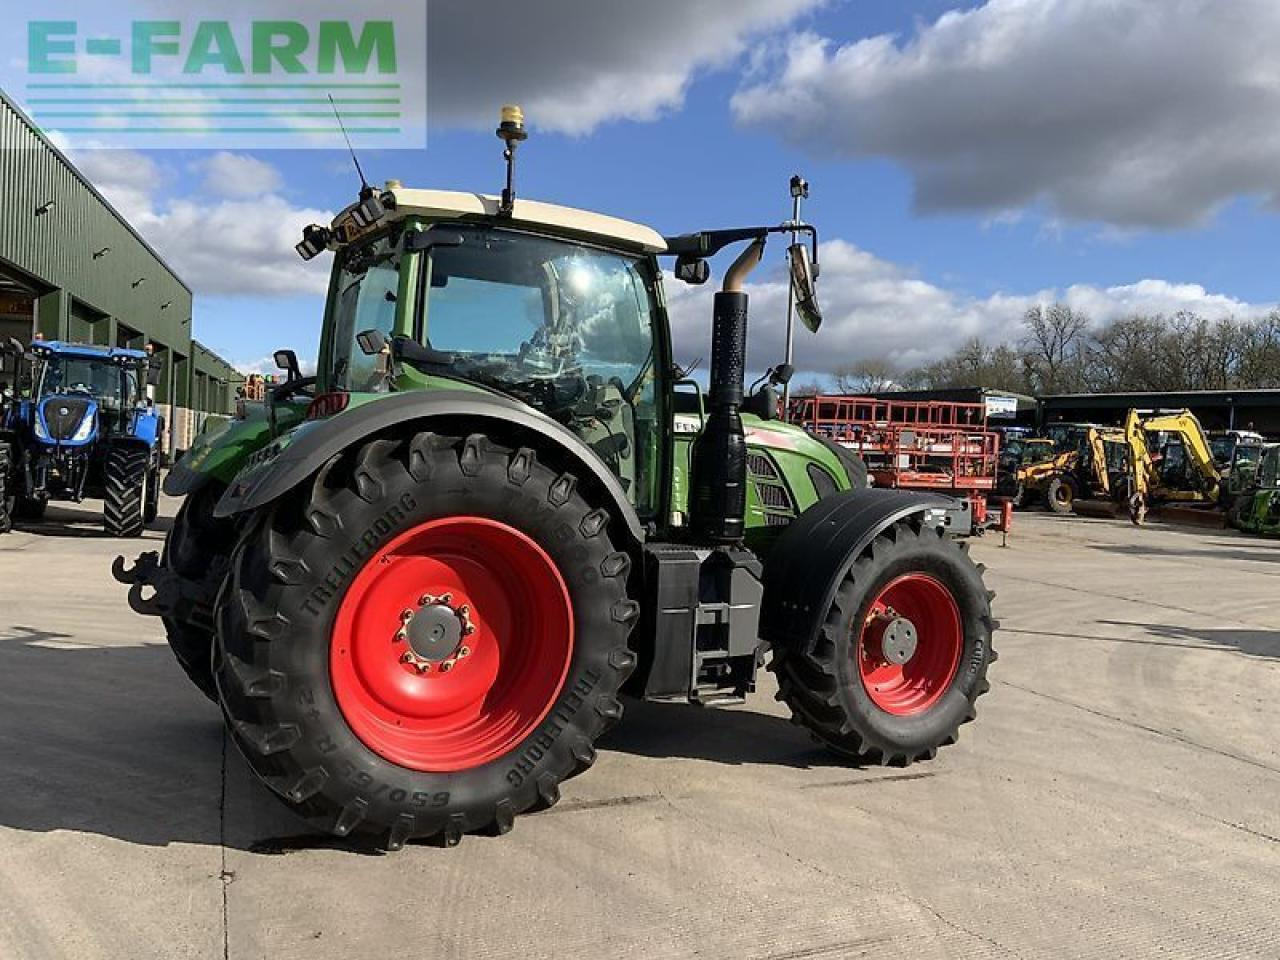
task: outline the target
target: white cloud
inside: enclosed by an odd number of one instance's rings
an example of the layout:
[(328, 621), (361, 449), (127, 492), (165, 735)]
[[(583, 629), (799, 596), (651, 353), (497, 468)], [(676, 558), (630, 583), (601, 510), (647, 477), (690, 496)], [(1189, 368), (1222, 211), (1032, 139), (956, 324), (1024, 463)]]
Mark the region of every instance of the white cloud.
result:
[(271, 190), (282, 182), (279, 171), (256, 158), (231, 154), (214, 155), (204, 169), (217, 169), (219, 175), (245, 169), (255, 182), (254, 196), (213, 196), (197, 191), (162, 200), (160, 188), (178, 179), (146, 154), (117, 150), (80, 150), (71, 157), (78, 168), (165, 259), (198, 295), (261, 296), (324, 295), (327, 282), (327, 257), (304, 263), (293, 249), (307, 223), (330, 223), (333, 212), (296, 206)]
[[(821, 247), (822, 274), (818, 294), (826, 318), (816, 337), (797, 323), (795, 339), (797, 368), (807, 373), (829, 373), (863, 358), (887, 358), (904, 369), (941, 358), (975, 335), (991, 343), (1017, 341), (1022, 335), (1021, 318), (1030, 307), (1060, 301), (1085, 312), (1097, 324), (1136, 313), (1170, 315), (1185, 309), (1210, 318), (1257, 315), (1273, 308), (1273, 304), (1254, 304), (1209, 291), (1197, 284), (1144, 279), (1132, 284), (1107, 287), (1080, 284), (1061, 289), (999, 293), (981, 298), (926, 282), (909, 271), (841, 240), (832, 240)], [(788, 286), (779, 264), (771, 270), (761, 267), (762, 281), (748, 285), (751, 301), (748, 367), (759, 370), (783, 359)], [(668, 278), (667, 286), (678, 363), (709, 356), (713, 282), (695, 289)]]
[(283, 177), (275, 167), (250, 155), (221, 151), (203, 160), (204, 188), (216, 195), (233, 198), (241, 198), (258, 196), (279, 190), (283, 184)]
[(1280, 202), (1280, 135), (1266, 119), (1280, 112), (1280, 69), (1273, 54), (1280, 37), (1280, 4), (1271, 0), (991, 0), (977, 9), (948, 13), (905, 40), (882, 35), (841, 46), (810, 33), (796, 36), (769, 78), (752, 82), (735, 96), (732, 107), (740, 124), (768, 129), (812, 153), (830, 156), (885, 156), (903, 163), (915, 178), (917, 208), (926, 211), (979, 211), (996, 214), (1043, 203), (1060, 217), (1132, 227), (1178, 227), (1203, 221), (1235, 196), (1259, 195), (1274, 205)]
[(71, 161), (127, 220), (132, 221), (150, 211), (152, 194), (162, 185), (164, 178), (158, 165), (146, 154), (126, 150), (83, 150), (73, 152), (70, 156)]
[(216, 200), (211, 202), (196, 198), (179, 198), (133, 219), (134, 225), (198, 294), (234, 296), (290, 296), (306, 294), (323, 295), (327, 286), (328, 257), (306, 263), (293, 250), (307, 224), (331, 222), (332, 212), (295, 206), (275, 194), (251, 200)]
[(791, 22), (823, 0), (649, 0), (643, 3), (616, 3), (591, 0), (470, 0), (432, 3), (428, 10), (428, 62), (430, 119), (433, 125), (480, 127), (495, 124), (498, 105), (511, 102), (522, 104), (530, 121), (540, 128), (581, 135), (613, 120), (651, 120), (682, 104), (686, 87), (698, 71), (724, 66), (745, 51), (750, 41)]

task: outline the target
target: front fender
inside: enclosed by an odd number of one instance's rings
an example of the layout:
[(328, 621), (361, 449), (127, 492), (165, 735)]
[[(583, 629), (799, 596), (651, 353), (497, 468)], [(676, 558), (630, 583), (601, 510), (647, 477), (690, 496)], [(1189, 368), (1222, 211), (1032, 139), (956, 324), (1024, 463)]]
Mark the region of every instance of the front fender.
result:
[(771, 550), (765, 564), (761, 627), (761, 638), (774, 645), (788, 637), (808, 637), (822, 622), (848, 569), (884, 530), (909, 516), (924, 513), (931, 525), (946, 526), (948, 513), (960, 507), (956, 500), (944, 496), (886, 489), (849, 490), (822, 499), (790, 524)]
[(215, 508), (215, 516), (225, 517), (262, 507), (297, 486), (335, 456), (367, 438), (411, 423), (425, 428), (433, 421), (465, 422), (465, 432), (509, 431), (512, 426), (555, 444), (578, 462), (610, 497), (635, 543), (644, 542), (640, 521), (617, 477), (576, 435), (563, 426), (531, 408), (506, 397), (470, 391), (434, 390), (396, 394), (350, 407), (345, 412), (326, 420), (310, 421), (276, 439), (254, 455), (237, 476)]
[(170, 469), (163, 486), (164, 492), (170, 496), (181, 497), (195, 492), (211, 479), (226, 485), (241, 471), (250, 457), (270, 443), (272, 434), (268, 412), (264, 406), (256, 405), (247, 419), (218, 422), (205, 429), (195, 438), (186, 452)]

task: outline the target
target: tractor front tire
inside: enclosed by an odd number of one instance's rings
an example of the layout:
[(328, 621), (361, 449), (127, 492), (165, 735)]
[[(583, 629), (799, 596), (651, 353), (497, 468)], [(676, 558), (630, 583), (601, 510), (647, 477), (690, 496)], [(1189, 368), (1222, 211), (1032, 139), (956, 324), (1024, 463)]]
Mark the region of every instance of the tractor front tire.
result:
[(33, 497), (17, 496), (13, 510), (13, 517), (20, 519), (38, 521), (44, 518), (48, 505), (48, 497)]
[(188, 496), (180, 508), (165, 542), (161, 566), (180, 579), (179, 605), (162, 617), (170, 647), (180, 665), (195, 685), (213, 702), (217, 703), (217, 691), (212, 672), (212, 655), (214, 640), (214, 611), (218, 592), (229, 569), (231, 556), (236, 544), (238, 528), (234, 518), (214, 518), (213, 511), (226, 488), (212, 480)]
[(160, 455), (157, 451), (152, 454), (147, 473), (146, 493), (143, 514), (144, 524), (149, 525), (155, 522), (159, 514), (159, 503), (161, 480)]
[(996, 658), (990, 643), (995, 626), (981, 570), (956, 543), (914, 520), (902, 520), (882, 532), (848, 570), (817, 633), (803, 642), (774, 647), (770, 669), (778, 676), (779, 695), (798, 720), (832, 751), (857, 762), (901, 766), (934, 757), (939, 747), (956, 742), (960, 726), (975, 719), (977, 698), (988, 691), (987, 668)]
[(329, 462), (312, 481), (253, 517), (232, 560), (231, 575), (219, 598), (215, 677), (231, 736), (259, 777), (299, 814), (334, 835), (396, 850), (411, 838), (435, 838), (450, 846), (471, 831), (507, 832), (517, 814), (556, 803), (560, 783), (594, 763), (594, 742), (622, 716), (617, 694), (636, 663), (626, 641), (640, 608), (626, 593), (631, 558), (612, 543), (602, 496), (540, 462), (531, 448), (507, 449), (482, 436), (451, 437), (424, 432), (405, 438), (374, 440)]
[(109, 449), (104, 463), (104, 528), (109, 536), (119, 538), (135, 538), (141, 536), (145, 525), (145, 506), (149, 453), (145, 447), (129, 444), (120, 444)]
[(1049, 481), (1045, 491), (1045, 504), (1050, 511), (1059, 515), (1066, 515), (1072, 513), (1073, 506), (1077, 493), (1075, 483), (1068, 477), (1059, 475), (1052, 477)]

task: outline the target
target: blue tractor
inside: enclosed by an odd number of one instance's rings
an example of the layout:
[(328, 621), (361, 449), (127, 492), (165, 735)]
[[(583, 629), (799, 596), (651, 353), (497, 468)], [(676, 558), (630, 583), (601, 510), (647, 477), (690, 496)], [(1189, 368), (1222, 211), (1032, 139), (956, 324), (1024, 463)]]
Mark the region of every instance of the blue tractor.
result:
[(40, 519), (50, 499), (78, 502), (87, 497), (101, 497), (104, 502), (104, 527), (110, 537), (137, 537), (157, 515), (164, 423), (147, 396), (146, 386), (157, 381), (161, 369), (145, 351), (52, 341), (34, 341), (24, 354), (25, 371), (4, 409), (4, 429), (0, 434), (0, 472), (7, 472), (0, 485), (0, 532), (9, 526), (9, 517)]

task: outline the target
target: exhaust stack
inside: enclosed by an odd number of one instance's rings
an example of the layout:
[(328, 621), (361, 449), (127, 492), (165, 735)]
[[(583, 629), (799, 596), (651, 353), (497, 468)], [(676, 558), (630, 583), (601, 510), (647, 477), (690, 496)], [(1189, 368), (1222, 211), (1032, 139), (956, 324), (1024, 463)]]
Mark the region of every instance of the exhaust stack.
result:
[(748, 295), (741, 290), (747, 276), (760, 261), (764, 250), (764, 238), (754, 240), (728, 270), (722, 290), (715, 295), (714, 304), (708, 414), (707, 425), (695, 441), (692, 452), (691, 527), (696, 540), (716, 545), (737, 543), (742, 539), (745, 527), (747, 469), (745, 435), (739, 409), (744, 399), (748, 309)]

